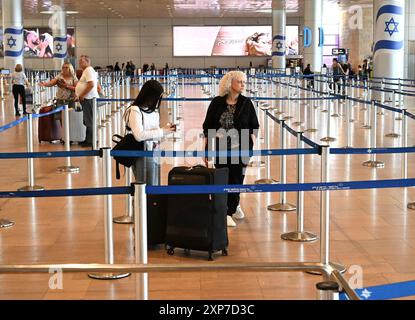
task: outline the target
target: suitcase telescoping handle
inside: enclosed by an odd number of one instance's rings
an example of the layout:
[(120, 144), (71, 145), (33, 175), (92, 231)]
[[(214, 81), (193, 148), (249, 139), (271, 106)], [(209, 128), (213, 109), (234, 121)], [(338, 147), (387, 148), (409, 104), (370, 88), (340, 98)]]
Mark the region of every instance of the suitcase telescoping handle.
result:
[(190, 171), (197, 169), (205, 169), (206, 167), (202, 165), (195, 165), (197, 166), (187, 167), (187, 169), (185, 170)]

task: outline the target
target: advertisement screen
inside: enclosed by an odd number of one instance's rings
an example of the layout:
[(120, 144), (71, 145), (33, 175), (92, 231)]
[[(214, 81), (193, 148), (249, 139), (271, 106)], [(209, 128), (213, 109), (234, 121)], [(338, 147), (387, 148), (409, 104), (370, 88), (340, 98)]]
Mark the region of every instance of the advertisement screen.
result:
[[(271, 26), (225, 26), (181, 27), (173, 27), (174, 56), (238, 56), (261, 57), (271, 56), (272, 52), (272, 30)], [(294, 55), (298, 55), (298, 26), (287, 26), (287, 54)]]
[[(39, 28), (33, 27), (31, 28), (24, 28), (23, 32), (24, 50), (24, 58), (53, 58), (54, 51), (52, 31), (48, 28)], [(74, 28), (67, 28), (67, 48), (68, 58), (75, 57), (75, 45)], [(3, 29), (0, 29), (0, 57), (4, 57), (4, 48)]]

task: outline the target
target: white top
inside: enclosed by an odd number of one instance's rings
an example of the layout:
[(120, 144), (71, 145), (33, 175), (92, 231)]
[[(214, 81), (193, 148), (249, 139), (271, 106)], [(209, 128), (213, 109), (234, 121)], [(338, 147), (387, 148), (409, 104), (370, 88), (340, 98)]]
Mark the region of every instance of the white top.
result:
[(85, 97), (85, 99), (90, 99), (97, 98), (99, 97), (97, 87), (98, 79), (97, 74), (94, 69), (90, 66), (84, 70), (82, 75), (76, 86), (75, 91), (75, 92), (78, 97), (82, 94), (86, 87), (88, 82), (92, 81), (94, 84), (94, 86), (90, 91)]
[(138, 106), (131, 106), (130, 113), (127, 125), (129, 126), (135, 139), (138, 141), (146, 141), (146, 150), (153, 150), (154, 146), (153, 142), (158, 142), (164, 136), (164, 132), (160, 127), (160, 117), (159, 112), (155, 111), (151, 113), (142, 112)]
[(25, 85), (25, 84), (27, 80), (26, 76), (24, 72), (13, 72), (11, 76), (12, 78), (12, 84), (19, 85)]

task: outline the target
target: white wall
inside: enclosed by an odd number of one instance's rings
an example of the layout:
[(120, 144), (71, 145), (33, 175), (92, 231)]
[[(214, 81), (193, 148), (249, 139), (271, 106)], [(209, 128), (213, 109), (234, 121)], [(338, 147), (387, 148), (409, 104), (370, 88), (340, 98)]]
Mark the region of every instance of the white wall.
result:
[[(157, 68), (162, 68), (167, 61), (170, 67), (201, 68), (213, 66), (222, 67), (248, 67), (251, 60), (255, 66), (266, 63), (266, 58), (242, 57), (173, 57), (173, 25), (193, 25), (197, 26), (206, 25), (271, 25), (271, 18), (263, 19), (252, 18), (200, 19), (77, 19), (72, 17), (67, 20), (67, 25), (75, 28), (75, 35), (77, 43), (76, 55), (85, 54), (91, 56), (93, 65), (104, 67), (119, 61), (120, 65), (128, 60), (133, 60), (136, 66), (141, 66), (145, 63), (150, 64), (154, 62)], [(35, 59), (25, 59), (25, 67), (35, 69), (52, 69), (53, 65), (51, 59)], [(33, 26), (48, 26), (48, 18), (41, 20), (25, 20), (24, 25), (28, 27)], [(302, 18), (288, 18), (287, 24), (302, 24)]]
[(406, 3), (406, 19), (405, 42), (405, 78), (415, 79), (415, 0), (407, 0)]

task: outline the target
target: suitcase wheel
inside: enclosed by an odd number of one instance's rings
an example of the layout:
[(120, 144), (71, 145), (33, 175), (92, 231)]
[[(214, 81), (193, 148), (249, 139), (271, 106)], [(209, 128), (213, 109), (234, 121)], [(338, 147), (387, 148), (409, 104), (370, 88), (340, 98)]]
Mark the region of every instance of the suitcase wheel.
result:
[(209, 251), (208, 254), (209, 254), (208, 261), (214, 261), (213, 256), (213, 251)]
[(170, 248), (167, 250), (167, 254), (170, 255), (174, 255), (174, 248)]
[(190, 249), (184, 249), (184, 254), (187, 256), (191, 255), (190, 254)]
[(222, 252), (222, 256), (228, 256), (228, 252), (227, 249), (223, 249)]

